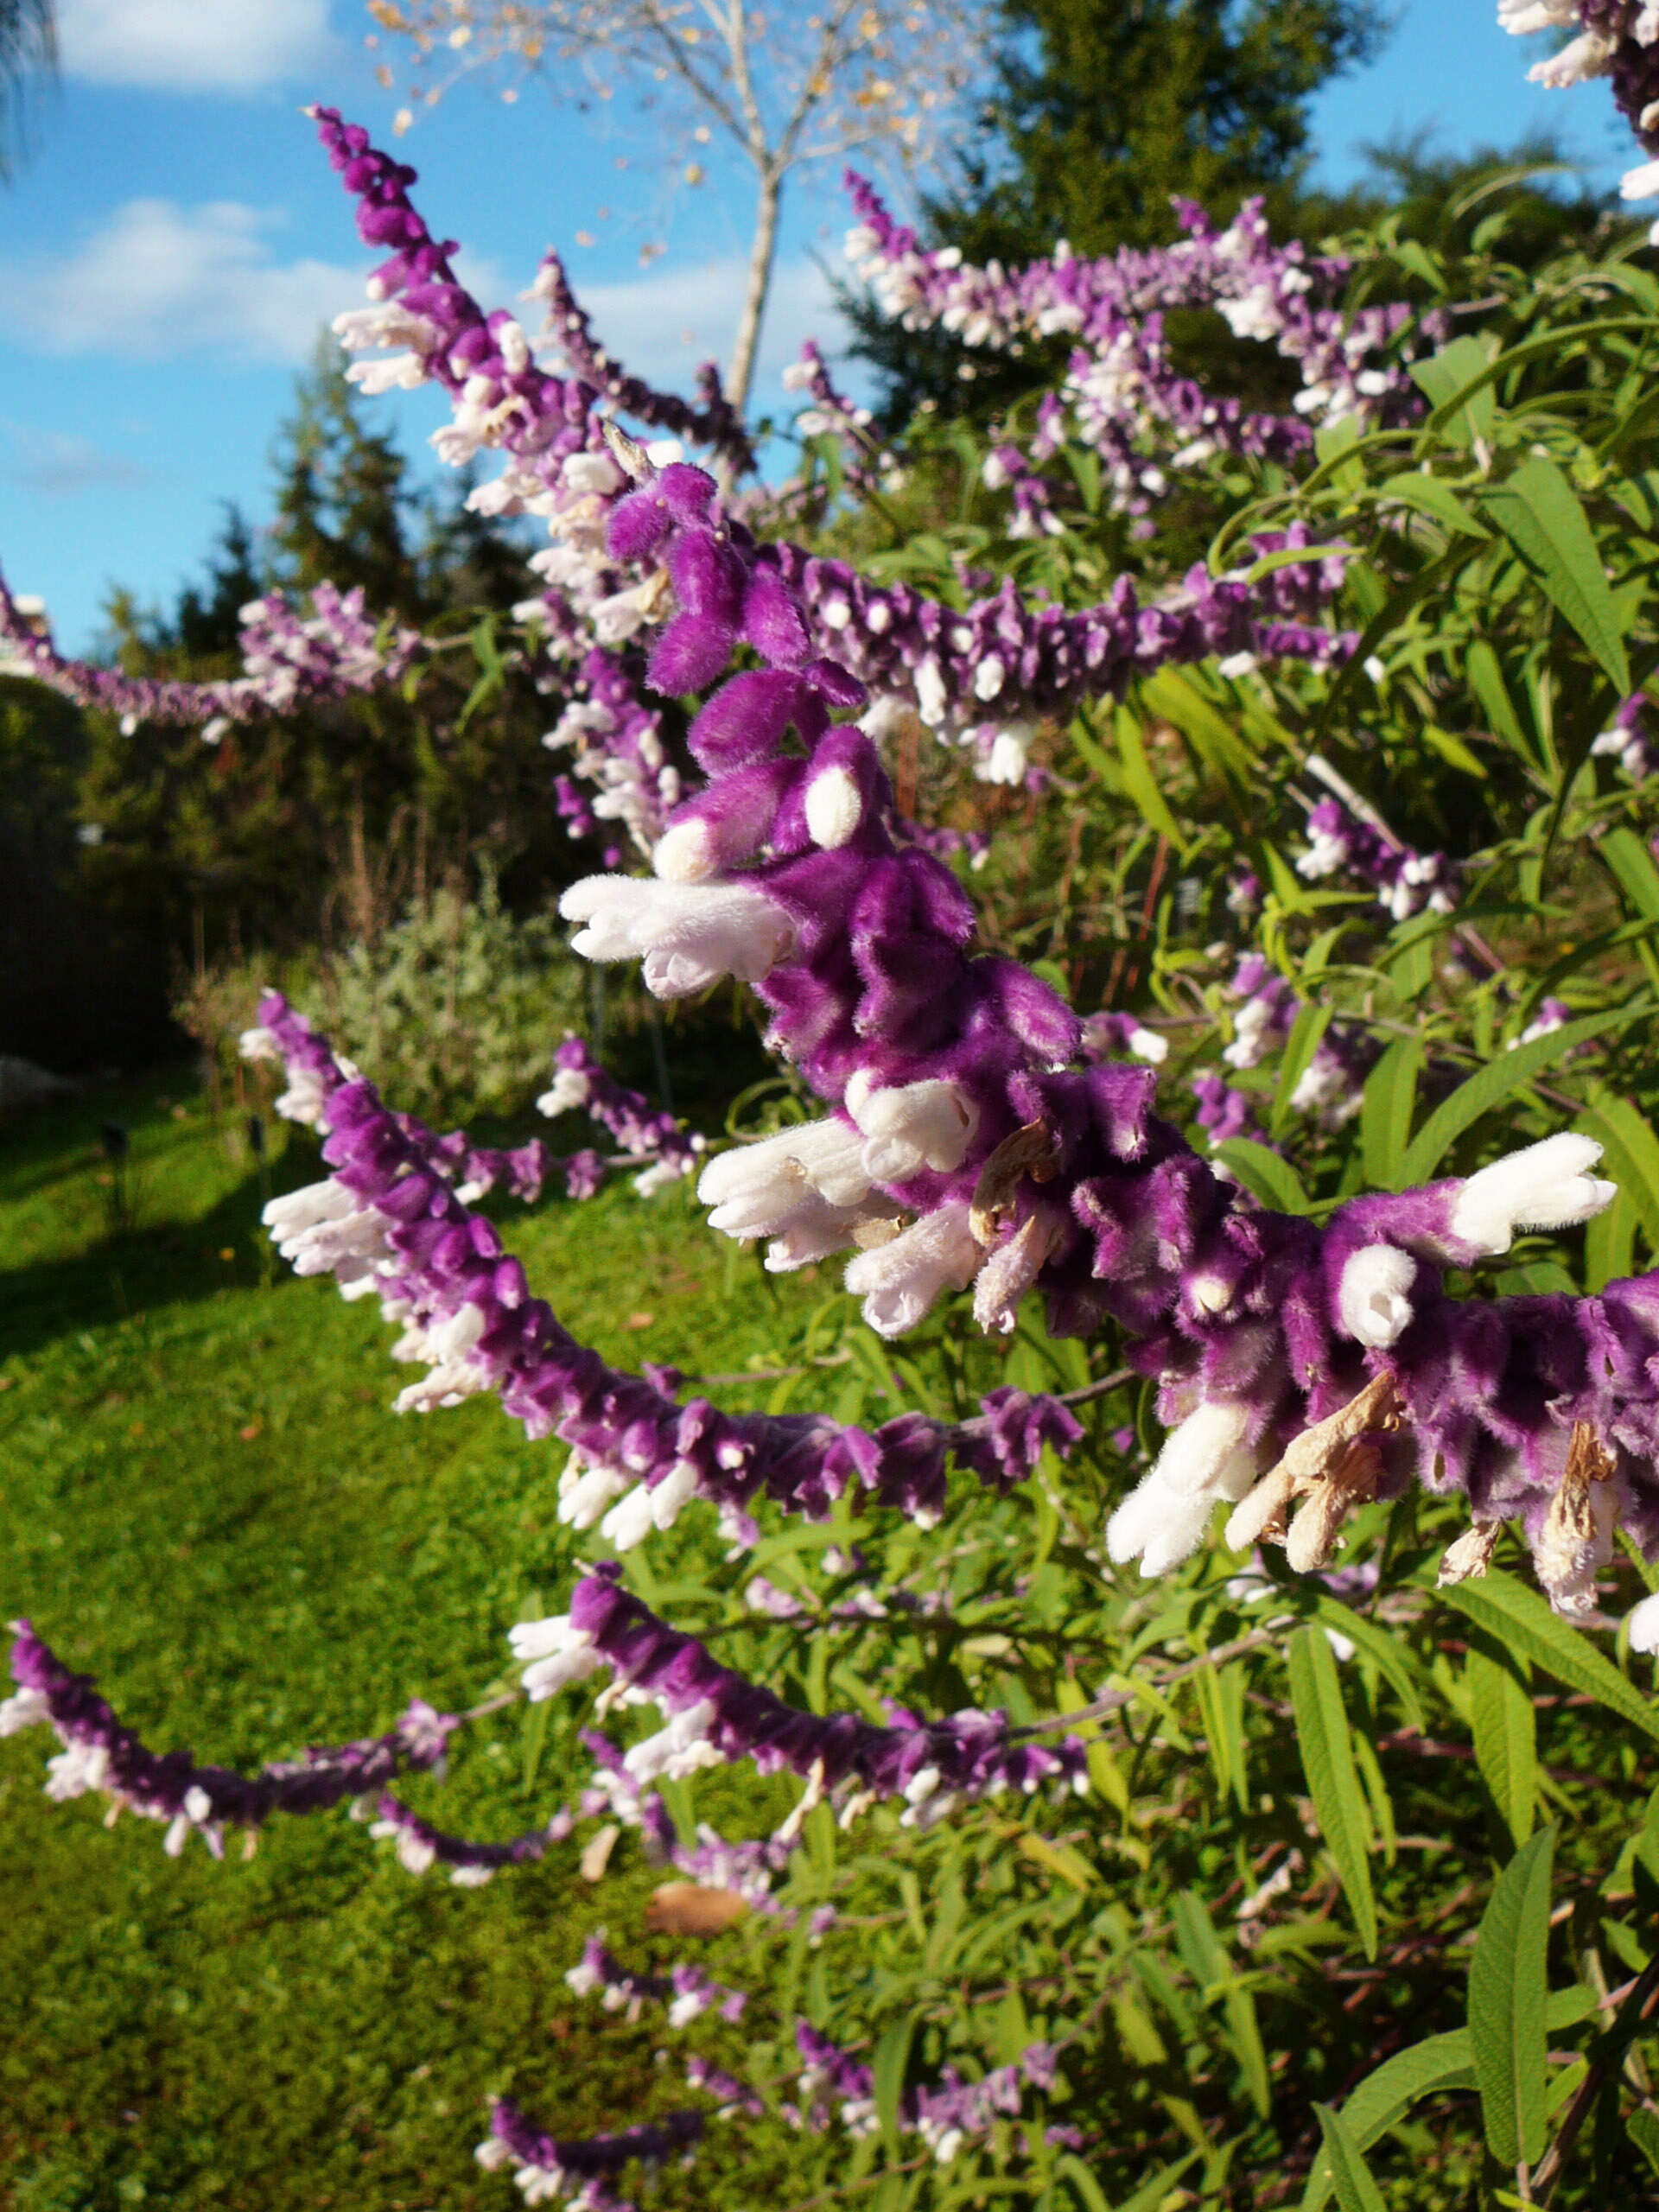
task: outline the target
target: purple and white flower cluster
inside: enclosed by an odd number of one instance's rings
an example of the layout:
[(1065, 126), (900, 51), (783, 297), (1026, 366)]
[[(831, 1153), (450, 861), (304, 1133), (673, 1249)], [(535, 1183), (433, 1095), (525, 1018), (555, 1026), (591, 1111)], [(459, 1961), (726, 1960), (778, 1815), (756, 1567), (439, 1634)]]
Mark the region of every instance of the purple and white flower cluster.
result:
[(60, 1802), (93, 1791), (109, 1797), (111, 1820), (123, 1809), (167, 1824), (165, 1851), (177, 1856), (193, 1834), (200, 1835), (214, 1858), (222, 1857), (226, 1828), (256, 1831), (276, 1814), (309, 1814), (372, 1794), (405, 1770), (442, 1771), (449, 1737), (462, 1722), (416, 1700), (393, 1729), (381, 1736), (332, 1748), (308, 1749), (296, 1759), (270, 1764), (251, 1777), (221, 1766), (197, 1764), (188, 1751), (155, 1752), (115, 1713), (89, 1677), (69, 1669), (25, 1619), (12, 1623), (11, 1673), (17, 1689), (0, 1705), (0, 1738), (32, 1725), (49, 1725), (64, 1748), (48, 1762), (47, 1794)]
[(232, 724), (287, 715), (316, 701), (370, 691), (400, 680), (423, 642), (417, 632), (391, 622), (377, 623), (365, 613), (361, 587), (341, 594), (331, 583), (321, 582), (310, 593), (310, 613), (302, 616), (278, 593), (270, 593), (241, 608), (243, 676), (207, 683), (132, 677), (60, 654), (28, 601), (16, 600), (0, 579), (0, 643), (9, 648), (8, 663), (81, 706), (116, 715), (128, 734), (143, 722), (200, 727), (204, 741), (217, 743)]
[(624, 1764), (637, 1786), (689, 1776), (705, 1767), (750, 1760), (761, 1774), (788, 1770), (807, 1783), (809, 1802), (836, 1798), (843, 1825), (877, 1799), (902, 1798), (905, 1824), (927, 1824), (947, 1815), (957, 1802), (1014, 1788), (1030, 1792), (1048, 1782), (1087, 1789), (1083, 1745), (1069, 1737), (1054, 1747), (1014, 1742), (1006, 1715), (970, 1710), (928, 1724), (899, 1709), (885, 1728), (850, 1713), (820, 1716), (798, 1710), (715, 1660), (699, 1639), (671, 1628), (620, 1585), (620, 1567), (610, 1562), (575, 1586), (569, 1613), (514, 1627), (510, 1638), (531, 1699), (544, 1699), (603, 1669), (613, 1678), (608, 1695), (657, 1705), (665, 1725), (626, 1752)]
[(547, 1305), (531, 1296), (521, 1265), (503, 1252), (494, 1227), (469, 1211), (447, 1173), (436, 1141), (410, 1117), (388, 1112), (370, 1084), (340, 1065), (322, 1039), (272, 994), (261, 1004), (262, 1024), (286, 1055), (291, 1094), (303, 1086), (333, 1173), (326, 1181), (270, 1202), (264, 1218), (296, 1271), (332, 1274), (347, 1298), (377, 1294), (387, 1317), (404, 1328), (393, 1356), (427, 1362), (431, 1373), (400, 1396), (399, 1408), (425, 1410), (488, 1389), (537, 1437), (556, 1433), (574, 1448), (562, 1487), (561, 1517), (581, 1529), (604, 1516), (603, 1534), (622, 1548), (670, 1524), (694, 1496), (715, 1503), (731, 1535), (752, 1541), (750, 1503), (763, 1495), (787, 1510), (822, 1518), (847, 1489), (929, 1522), (944, 1507), (948, 1455), (997, 1490), (1026, 1478), (1047, 1445), (1065, 1451), (1083, 1432), (1058, 1399), (1003, 1387), (988, 1394), (978, 1415), (953, 1425), (906, 1412), (871, 1433), (814, 1416), (723, 1414), (701, 1399), (682, 1407), (656, 1382), (613, 1369), (563, 1330)]
[[(624, 1160), (640, 1166), (634, 1186), (643, 1196), (692, 1172), (701, 1141), (686, 1135), (670, 1115), (655, 1110), (642, 1095), (617, 1082), (594, 1061), (582, 1040), (568, 1039), (554, 1053), (555, 1086), (537, 1103), (550, 1116), (582, 1103), (621, 1147), (620, 1161), (588, 1147), (569, 1155), (556, 1154), (539, 1139), (508, 1149), (476, 1146), (464, 1130), (438, 1136), (412, 1115), (397, 1117), (431, 1168), (453, 1186), (462, 1203), (469, 1205), (494, 1187), (529, 1204), (553, 1187), (572, 1200), (593, 1197), (612, 1168)], [(284, 1065), (288, 1088), (273, 1102), (277, 1115), (303, 1126), (323, 1128), (327, 1097), (358, 1073), (276, 993), (262, 1001), (262, 1022), (241, 1035), (241, 1057), (254, 1061), (274, 1061)], [(359, 1277), (357, 1296), (370, 1286)]]
[[(1169, 475), (1224, 452), (1284, 461), (1311, 448), (1311, 423), (1351, 416), (1392, 420), (1411, 404), (1409, 380), (1389, 356), (1408, 315), (1399, 305), (1345, 313), (1334, 303), (1351, 272), (1341, 258), (1310, 257), (1301, 244), (1274, 245), (1258, 199), (1247, 202), (1230, 225), (1218, 230), (1194, 203), (1175, 203), (1185, 237), (1173, 246), (1080, 259), (1063, 240), (1052, 256), (1014, 270), (966, 264), (957, 248), (923, 251), (912, 229), (896, 223), (868, 182), (849, 171), (846, 181), (860, 219), (848, 235), (847, 254), (882, 311), (910, 330), (939, 326), (969, 346), (1021, 353), (1030, 342), (1070, 332), (1078, 340), (1063, 386), (1046, 397), (1027, 456), (1010, 444), (994, 455), (987, 482), (1014, 485), (1020, 535), (1050, 527), (1042, 493), (1029, 472), (1071, 434), (1103, 458), (1117, 507), (1137, 513), (1169, 490)], [(1300, 366), (1304, 386), (1289, 416), (1255, 413), (1174, 371), (1160, 311), (1170, 307), (1212, 307), (1236, 335), (1268, 342)]]
[[(916, 2136), (940, 2164), (950, 2164), (967, 2143), (988, 2135), (999, 2120), (1020, 2115), (1025, 2084), (1046, 2093), (1057, 2087), (1058, 2051), (1052, 2044), (1030, 2044), (1014, 2063), (993, 2069), (976, 2081), (965, 2081), (955, 2067), (946, 2066), (937, 2086), (915, 2085), (902, 2094), (896, 2119), (900, 2131)], [(798, 2082), (798, 2102), (794, 2108), (804, 2126), (823, 2127), (830, 2121), (825, 2097), (835, 2100), (835, 2114), (849, 2135), (873, 2134), (878, 2126), (874, 2071), (804, 2020), (797, 2022), (796, 2041), (804, 2065)]]
[(613, 1078), (596, 1059), (583, 1039), (571, 1033), (554, 1050), (552, 1086), (537, 1100), (537, 1110), (550, 1119), (568, 1111), (581, 1110), (606, 1129), (625, 1154), (645, 1164), (633, 1186), (645, 1196), (692, 1173), (705, 1146), (701, 1136), (687, 1135), (667, 1110), (653, 1109), (643, 1095)]
[(713, 361), (701, 365), (696, 375), (702, 405), (695, 407), (632, 375), (593, 337), (590, 318), (573, 291), (561, 256), (549, 250), (524, 299), (543, 302), (546, 317), (543, 336), (571, 374), (589, 383), (614, 411), (667, 435), (709, 450), (735, 474), (747, 474), (755, 464), (754, 446), (741, 417), (724, 395), (717, 366)]
[(1327, 797), (1311, 807), (1307, 822), (1312, 842), (1295, 861), (1296, 871), (1306, 880), (1318, 880), (1341, 871), (1354, 874), (1375, 887), (1378, 900), (1395, 921), (1404, 921), (1421, 911), (1448, 913), (1456, 906), (1459, 879), (1457, 863), (1442, 853), (1418, 853), (1373, 823), (1363, 820), (1335, 797)]
[[(1659, 194), (1659, 14), (1648, 0), (1497, 0), (1499, 27), (1515, 35), (1570, 30), (1577, 34), (1554, 54), (1529, 68), (1529, 79), (1552, 89), (1567, 88), (1595, 78), (1610, 78), (1616, 103), (1647, 157), (1621, 179), (1620, 195), (1628, 201), (1645, 200)], [(1649, 243), (1659, 244), (1659, 220), (1650, 227)]]
[(1659, 761), (1659, 739), (1654, 729), (1654, 706), (1644, 693), (1637, 692), (1621, 702), (1611, 726), (1593, 741), (1591, 750), (1593, 756), (1615, 758), (1626, 776), (1636, 785), (1645, 781)]
[[(614, 835), (601, 825), (619, 824), (640, 855), (648, 858), (661, 835), (665, 817), (683, 796), (680, 773), (664, 749), (661, 712), (647, 707), (639, 697), (638, 655), (594, 647), (583, 657), (558, 721), (543, 741), (550, 750), (570, 749), (572, 774), (596, 789), (590, 798), (563, 774), (556, 781), (556, 801), (573, 835)], [(619, 866), (625, 855), (622, 848), (609, 844), (603, 854), (607, 867)]]
[(611, 2136), (564, 2141), (537, 2131), (512, 2101), (499, 2099), (492, 2108), (491, 2133), (477, 2148), (477, 2161), (489, 2171), (510, 2167), (526, 2206), (567, 2199), (572, 2212), (634, 2212), (634, 2207), (617, 2194), (613, 2183), (631, 2163), (657, 2168), (672, 2158), (690, 2158), (704, 2132), (703, 2114), (694, 2111), (679, 2112)]

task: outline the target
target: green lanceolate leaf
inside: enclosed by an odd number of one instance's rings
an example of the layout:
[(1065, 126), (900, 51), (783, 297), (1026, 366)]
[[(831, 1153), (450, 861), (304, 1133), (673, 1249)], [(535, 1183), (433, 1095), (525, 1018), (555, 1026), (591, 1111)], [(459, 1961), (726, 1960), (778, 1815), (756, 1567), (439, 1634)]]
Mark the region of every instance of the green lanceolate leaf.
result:
[(1119, 708), (1115, 720), (1122, 775), (1125, 790), (1146, 822), (1168, 841), (1179, 853), (1185, 854), (1188, 846), (1158, 787), (1147, 756), (1140, 725), (1128, 708)]
[(1535, 1715), (1527, 1682), (1525, 1656), (1510, 1655), (1505, 1647), (1478, 1635), (1471, 1640), (1466, 1662), (1476, 1760), (1497, 1810), (1516, 1847), (1525, 1842), (1532, 1829), (1536, 1785)]
[(1268, 1205), (1292, 1214), (1305, 1214), (1310, 1210), (1310, 1200), (1294, 1167), (1283, 1157), (1255, 1141), (1233, 1137), (1215, 1148), (1215, 1156), (1230, 1167), (1250, 1192)]
[[(1436, 2093), (1475, 2088), (1472, 2046), (1467, 2030), (1433, 2036), (1392, 2056), (1357, 2087), (1342, 2107), (1340, 2117), (1350, 2140), (1360, 2152), (1367, 2149), (1398, 2121), (1415, 2101)], [(1300, 2212), (1321, 2212), (1333, 2192), (1335, 2179), (1328, 2149), (1323, 2149), (1313, 2163)]]
[(1323, 2158), (1329, 2166), (1336, 2197), (1342, 2212), (1386, 2212), (1383, 2199), (1358, 2147), (1340, 2114), (1330, 2107), (1316, 2103), (1314, 2109), (1319, 2120), (1323, 2139)]
[(1629, 1199), (1652, 1248), (1659, 1250), (1659, 1141), (1648, 1121), (1631, 1103), (1614, 1096), (1592, 1095), (1590, 1104), (1574, 1123), (1575, 1128), (1597, 1139), (1605, 1147), (1606, 1171), (1618, 1185), (1622, 1200)]
[(1425, 1053), (1420, 1037), (1402, 1038), (1387, 1049), (1366, 1080), (1363, 1096), (1361, 1143), (1365, 1182), (1376, 1188), (1392, 1190), (1402, 1187), (1399, 1171), (1410, 1140), (1417, 1081)]
[(1541, 1829), (1523, 1845), (1500, 1875), (1481, 1922), (1471, 1964), (1468, 1996), (1469, 2026), (1487, 2144), (1494, 2158), (1505, 2166), (1535, 2164), (1543, 2151), (1547, 2115), (1547, 1954), (1551, 1869), (1555, 1829)]
[(1376, 1957), (1378, 1932), (1369, 1861), (1370, 1830), (1353, 1758), (1349, 1724), (1330, 1643), (1323, 1628), (1309, 1625), (1297, 1631), (1289, 1646), (1289, 1676), (1302, 1765), (1326, 1848), (1331, 1853), (1368, 1958)]
[(1659, 872), (1645, 842), (1630, 827), (1621, 824), (1606, 830), (1594, 849), (1639, 914), (1649, 920), (1659, 920)]
[(887, 2027), (876, 2045), (872, 2063), (874, 2095), (877, 2118), (890, 2152), (896, 2153), (899, 2143), (899, 2121), (914, 2024), (912, 2018)]
[(1507, 1648), (1522, 1651), (1558, 1681), (1589, 1695), (1650, 1736), (1659, 1739), (1659, 1710), (1580, 1631), (1555, 1614), (1538, 1592), (1502, 1572), (1490, 1571), (1484, 1577), (1446, 1587), (1438, 1594)]
[(1630, 667), (1611, 590), (1588, 518), (1568, 479), (1553, 461), (1535, 454), (1504, 483), (1484, 493), (1484, 508), (1623, 696), (1630, 691)]
[(1401, 1187), (1410, 1187), (1430, 1179), (1456, 1139), (1483, 1116), (1586, 1040), (1631, 1020), (1630, 1010), (1623, 1008), (1583, 1018), (1499, 1054), (1452, 1091), (1430, 1116), (1406, 1149), (1400, 1165)]

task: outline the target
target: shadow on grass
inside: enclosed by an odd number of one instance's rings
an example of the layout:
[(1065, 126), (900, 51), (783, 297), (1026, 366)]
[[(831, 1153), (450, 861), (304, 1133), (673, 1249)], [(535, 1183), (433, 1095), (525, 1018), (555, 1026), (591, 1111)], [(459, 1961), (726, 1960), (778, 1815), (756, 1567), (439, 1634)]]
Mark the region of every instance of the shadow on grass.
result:
[(227, 1287), (248, 1287), (264, 1281), (277, 1287), (290, 1280), (289, 1272), (272, 1253), (259, 1219), (265, 1191), (289, 1186), (300, 1179), (291, 1175), (264, 1187), (256, 1171), (225, 1195), (210, 1211), (190, 1222), (173, 1221), (115, 1232), (79, 1254), (0, 1272), (0, 1353), (24, 1355), (75, 1331), (104, 1327), (164, 1306), (200, 1301)]

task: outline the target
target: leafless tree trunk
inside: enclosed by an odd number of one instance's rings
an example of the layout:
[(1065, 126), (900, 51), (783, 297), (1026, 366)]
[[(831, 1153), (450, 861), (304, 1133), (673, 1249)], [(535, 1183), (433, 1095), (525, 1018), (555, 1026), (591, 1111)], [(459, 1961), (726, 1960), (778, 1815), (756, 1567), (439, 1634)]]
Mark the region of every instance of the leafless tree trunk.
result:
[(753, 378), (757, 345), (772, 279), (783, 181), (781, 174), (770, 167), (761, 169), (754, 229), (750, 252), (745, 296), (735, 337), (729, 370), (725, 379), (727, 396), (740, 416), (745, 413)]

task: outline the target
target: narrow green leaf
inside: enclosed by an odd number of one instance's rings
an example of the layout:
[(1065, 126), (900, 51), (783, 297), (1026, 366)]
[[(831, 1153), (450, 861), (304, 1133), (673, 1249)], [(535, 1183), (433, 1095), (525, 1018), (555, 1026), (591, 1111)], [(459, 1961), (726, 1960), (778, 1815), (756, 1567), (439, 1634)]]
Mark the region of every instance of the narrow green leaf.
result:
[(1329, 2106), (1315, 2103), (1314, 2109), (1321, 2127), (1324, 2156), (1330, 2167), (1335, 2192), (1341, 2212), (1386, 2212), (1383, 2199), (1357, 2145), (1340, 2114)]
[(1545, 354), (1560, 354), (1566, 346), (1622, 330), (1647, 330), (1651, 323), (1643, 317), (1609, 317), (1552, 329), (1503, 351), (1447, 399), (1435, 405), (1420, 428), (1419, 450), (1430, 444), (1448, 421), (1479, 391), (1516, 365)]
[(1487, 2145), (1494, 2158), (1505, 2166), (1535, 2164), (1544, 2148), (1547, 2113), (1547, 1955), (1551, 1870), (1555, 1830), (1552, 1825), (1529, 1838), (1500, 1875), (1480, 1924), (1469, 1972), (1468, 2019)]
[(1112, 2208), (1094, 2176), (1074, 2153), (1067, 2152), (1056, 2160), (1053, 2171), (1057, 2177), (1064, 2179), (1086, 2212), (1112, 2212)]
[(1659, 872), (1645, 842), (1630, 827), (1620, 824), (1606, 831), (1593, 849), (1611, 873), (1639, 914), (1649, 920), (1659, 919)]
[(1557, 464), (1542, 455), (1533, 455), (1504, 482), (1483, 495), (1485, 509), (1623, 696), (1630, 690), (1630, 668), (1614, 599), (1590, 523), (1571, 483)]
[(1400, 1165), (1401, 1187), (1408, 1188), (1430, 1179), (1456, 1139), (1481, 1117), (1585, 1041), (1634, 1019), (1631, 1008), (1623, 1007), (1580, 1019), (1499, 1054), (1469, 1077), (1435, 1109), (1407, 1148)]
[[(1450, 2090), (1473, 2090), (1475, 2084), (1471, 2042), (1466, 2029), (1429, 2037), (1390, 2057), (1357, 2086), (1341, 2108), (1341, 2118), (1351, 2142), (1363, 2152), (1398, 2122), (1413, 2103), (1428, 2095)], [(1300, 2212), (1320, 2212), (1332, 2193), (1335, 2180), (1329, 2158), (1323, 2150), (1315, 2159), (1301, 2202)]]
[(1499, 1643), (1523, 1653), (1557, 1681), (1587, 1694), (1650, 1736), (1659, 1739), (1659, 1712), (1580, 1631), (1554, 1614), (1538, 1592), (1501, 1571), (1491, 1570), (1484, 1577), (1448, 1586), (1438, 1593), (1442, 1600), (1462, 1612)]
[(1415, 1035), (1400, 1039), (1386, 1050), (1364, 1083), (1361, 1121), (1361, 1147), (1365, 1182), (1376, 1189), (1392, 1190), (1401, 1188), (1400, 1166), (1409, 1142), (1418, 1077), (1425, 1054), (1421, 1039)]
[(1471, 1700), (1473, 1741), (1477, 1762), (1497, 1812), (1517, 1848), (1532, 1832), (1536, 1783), (1535, 1713), (1525, 1677), (1526, 1661), (1478, 1634), (1471, 1638), (1465, 1670)]
[(1606, 1170), (1619, 1185), (1621, 1198), (1629, 1198), (1651, 1247), (1659, 1251), (1659, 1141), (1649, 1122), (1632, 1103), (1611, 1094), (1592, 1095), (1589, 1106), (1577, 1118), (1573, 1126), (1604, 1144)]
[(913, 2017), (887, 2026), (877, 2043), (872, 2063), (874, 2094), (877, 2118), (890, 2152), (896, 2152), (899, 2145), (899, 2121), (914, 2024)]
[(1229, 1166), (1248, 1190), (1265, 1205), (1292, 1214), (1306, 1214), (1312, 1204), (1294, 1167), (1282, 1156), (1252, 1139), (1231, 1138), (1215, 1148), (1214, 1156)]
[(1380, 497), (1395, 500), (1427, 516), (1453, 531), (1484, 539), (1491, 534), (1447, 483), (1417, 472), (1405, 472), (1389, 478), (1378, 487)]
[(1322, 1591), (1315, 1595), (1313, 1609), (1319, 1619), (1352, 1643), (1362, 1655), (1376, 1664), (1399, 1699), (1407, 1725), (1422, 1732), (1425, 1727), (1424, 1714), (1410, 1666), (1404, 1654), (1407, 1648), (1395, 1633), (1383, 1629)]
[[(1357, 2085), (1341, 2107), (1342, 2118), (1361, 2151), (1367, 2150), (1398, 2122), (1414, 2103), (1433, 2094), (1476, 2089), (1472, 2044), (1467, 2028), (1433, 2036), (1391, 2056)], [(1592, 1993), (1579, 1986), (1551, 1993), (1546, 2010), (1547, 2031), (1555, 2035), (1580, 2022), (1595, 2006)], [(1299, 2212), (1320, 2212), (1332, 2194), (1332, 2180), (1322, 2153), (1314, 2162)]]
[(1162, 835), (1179, 853), (1185, 855), (1188, 845), (1157, 786), (1145, 750), (1141, 731), (1135, 716), (1127, 708), (1120, 707), (1116, 716), (1116, 729), (1124, 787), (1145, 821)]
[[(1117, 2212), (1159, 2212), (1172, 2191), (1201, 2154), (1193, 2151), (1172, 2162), (1138, 2187), (1117, 2209)], [(1057, 2161), (1057, 2171), (1075, 2160)]]
[(1201, 759), (1217, 772), (1241, 786), (1247, 782), (1252, 765), (1251, 749), (1242, 741), (1236, 726), (1185, 677), (1171, 668), (1142, 683), (1140, 695), (1151, 709), (1181, 733)]
[(1626, 2124), (1630, 2139), (1643, 2155), (1656, 2173), (1659, 2175), (1659, 2116), (1644, 2108), (1632, 2113)]
[(524, 1770), (522, 1787), (527, 1795), (533, 1788), (542, 1759), (552, 1712), (552, 1700), (544, 1700), (527, 1704), (524, 1718), (523, 1732)]
[(1496, 652), (1488, 641), (1482, 638), (1471, 643), (1464, 658), (1469, 681), (1488, 717), (1493, 734), (1503, 737), (1516, 752), (1530, 761), (1534, 754), (1509, 693)]
[(1376, 1958), (1377, 1928), (1369, 1862), (1370, 1827), (1353, 1760), (1349, 1726), (1333, 1656), (1324, 1628), (1310, 1625), (1299, 1630), (1289, 1644), (1289, 1677), (1302, 1764), (1325, 1843), (1334, 1862), (1368, 1958)]

